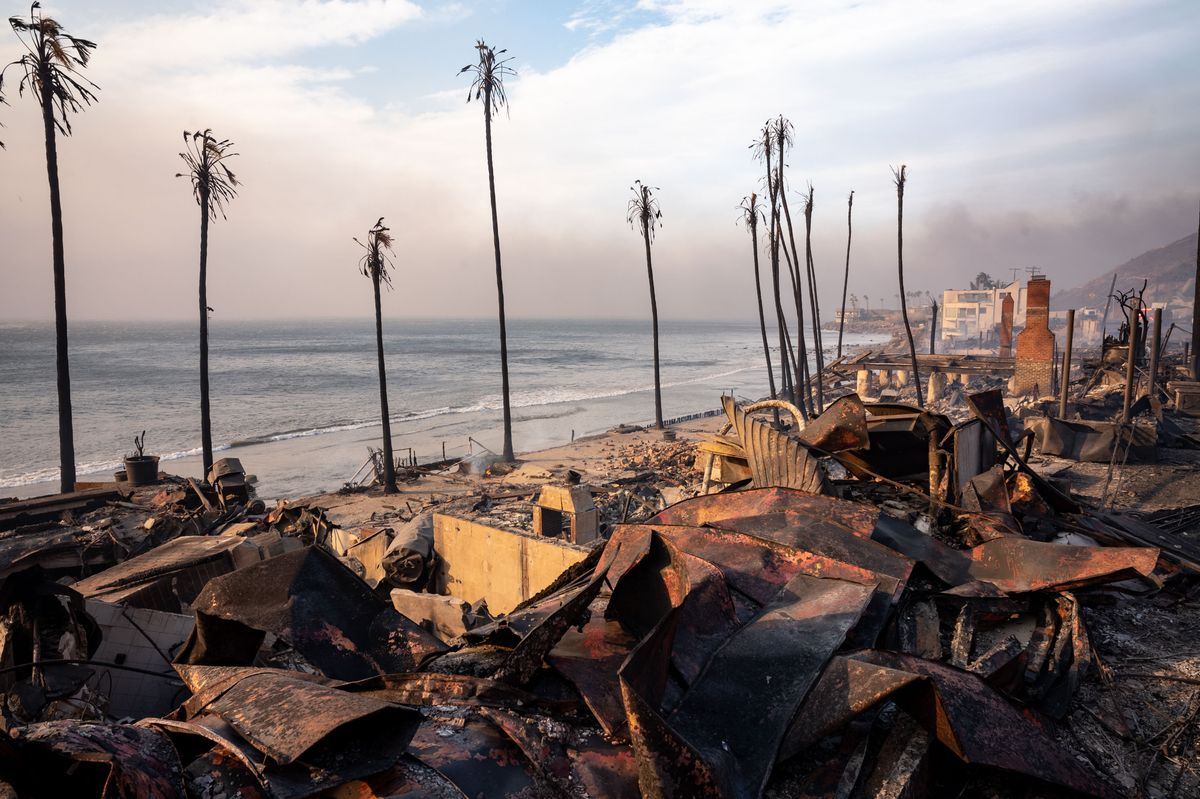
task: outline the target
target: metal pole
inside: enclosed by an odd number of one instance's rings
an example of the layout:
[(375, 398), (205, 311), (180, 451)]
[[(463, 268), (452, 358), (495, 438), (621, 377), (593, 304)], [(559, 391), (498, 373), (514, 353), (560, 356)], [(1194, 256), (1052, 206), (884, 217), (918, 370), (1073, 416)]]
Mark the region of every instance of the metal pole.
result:
[(1155, 400), (1156, 380), (1159, 366), (1161, 338), (1162, 308), (1154, 308), (1153, 313), (1153, 329), (1150, 343), (1151, 347), (1148, 384), (1148, 394), (1151, 400)]
[(1139, 326), (1135, 317), (1129, 326), (1128, 339), (1128, 348), (1126, 378), (1123, 401), (1122, 421), (1126, 423), (1130, 422), (1130, 409), (1132, 404), (1136, 374), (1136, 366), (1137, 338)]
[(1066, 337), (1062, 368), (1060, 377), (1061, 391), (1059, 407), (1059, 419), (1065, 419), (1067, 415), (1068, 396), (1070, 383), (1070, 376), (1073, 342), (1073, 334), (1075, 323), (1075, 309), (1069, 309), (1067, 313), (1067, 320)]

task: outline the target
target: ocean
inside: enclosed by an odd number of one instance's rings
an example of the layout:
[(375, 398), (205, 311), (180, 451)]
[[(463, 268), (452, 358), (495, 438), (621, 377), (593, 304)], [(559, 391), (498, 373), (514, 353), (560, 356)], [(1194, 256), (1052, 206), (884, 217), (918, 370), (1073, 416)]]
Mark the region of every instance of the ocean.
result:
[[(211, 323), (210, 353), (213, 433), (217, 457), (236, 456), (257, 478), (260, 497), (275, 498), (337, 489), (366, 461), (368, 445), (379, 446), (379, 404), (373, 319)], [(198, 335), (196, 323), (79, 323), (70, 326), (70, 355), (78, 479), (109, 479), (144, 429), (147, 452), (161, 456), (163, 471), (200, 477)], [(508, 324), (515, 446), (518, 452), (546, 448), (623, 423), (647, 423), (653, 420), (653, 378), (649, 321), (512, 320)], [(502, 439), (498, 329), (495, 320), (384, 320), (385, 348), (394, 447), (413, 448), (420, 463), (488, 448), (499, 451)], [(58, 448), (53, 325), (46, 323), (0, 323), (0, 495), (29, 496), (57, 490)], [(670, 418), (717, 408), (722, 391), (749, 400), (766, 395), (768, 388), (757, 323), (663, 321), (660, 328), (664, 416)], [(870, 336), (847, 336), (849, 343), (870, 343)]]

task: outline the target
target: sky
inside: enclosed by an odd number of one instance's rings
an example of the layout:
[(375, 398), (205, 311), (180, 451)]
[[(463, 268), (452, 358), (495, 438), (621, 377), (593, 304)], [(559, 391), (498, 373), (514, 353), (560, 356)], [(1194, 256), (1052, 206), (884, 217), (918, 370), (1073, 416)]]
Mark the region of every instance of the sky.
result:
[[(911, 291), (963, 286), (980, 270), (1008, 278), (1035, 266), (1064, 288), (1195, 231), (1200, 190), (1200, 2), (1082, 0), (878, 0), (663, 0), (562, 2), (375, 0), (112, 0), (44, 3), (69, 32), (99, 42), (87, 76), (100, 86), (99, 101), (72, 120), (74, 134), (58, 141), (63, 196), (69, 314), (74, 319), (187, 319), (195, 316), (200, 212), (179, 172), (183, 130), (209, 129), (236, 142), (240, 194), (210, 232), (209, 299), (214, 319), (349, 317), (372, 312), (371, 284), (357, 272), (358, 238), (382, 215), (396, 238), (394, 289), (383, 301), (386, 316), (471, 317), (494, 315), (496, 296), (481, 105), (467, 100), (469, 79), (458, 71), (474, 59), (477, 38), (507, 49), (517, 75), (508, 85), (509, 110), (494, 121), (495, 170), (509, 317), (643, 317), (649, 306), (643, 244), (624, 216), (634, 180), (656, 186), (664, 217), (653, 248), (659, 310), (665, 318), (752, 319), (755, 311), (750, 234), (736, 223), (739, 201), (762, 186), (762, 168), (748, 147), (767, 118), (783, 113), (796, 128), (787, 174), (793, 210), (810, 183), (814, 186), (813, 247), (823, 309), (837, 305), (845, 266), (847, 193), (855, 192), (849, 291), (872, 305), (896, 305), (896, 201), (891, 167), (908, 165), (904, 226), (906, 281)], [(48, 191), (39, 111), (29, 96), (19, 97), (10, 71), (0, 125), (0, 320), (51, 320), (53, 312)], [(11, 32), (0, 33), (0, 59), (9, 62), (21, 53)], [(28, 5), (7, 0), (4, 15), (27, 15)]]

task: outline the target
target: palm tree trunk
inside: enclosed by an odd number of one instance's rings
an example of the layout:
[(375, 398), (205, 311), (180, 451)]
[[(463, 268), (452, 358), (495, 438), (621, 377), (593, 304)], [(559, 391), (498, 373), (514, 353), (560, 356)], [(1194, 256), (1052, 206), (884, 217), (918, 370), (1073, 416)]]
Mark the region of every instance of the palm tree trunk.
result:
[(766, 330), (764, 308), (761, 288), (759, 258), (757, 246), (757, 225), (752, 222), (751, 227), (753, 258), (756, 292), (761, 334), (769, 381), (770, 397), (774, 400), (777, 395)]
[(205, 480), (213, 464), (213, 448), (211, 428), (209, 374), (208, 365), (208, 313), (206, 279), (210, 197), (208, 188), (202, 183), (200, 198), (201, 219), (200, 225), (199, 302), (200, 328), (200, 378), (203, 476)]
[(837, 350), (837, 357), (841, 359), (842, 353), (845, 311), (848, 288), (848, 282), (852, 233), (852, 214), (853, 192), (851, 190), (848, 201), (848, 229), (845, 268), (843, 292), (841, 307), (841, 313), (839, 321), (839, 332)]
[(503, 459), (511, 463), (514, 459), (507, 345), (505, 307), (496, 197), (492, 148), (491, 115), (491, 91), (486, 89), (484, 101), (486, 149), (496, 272), (502, 375), (503, 432)]
[(808, 349), (805, 335), (802, 285), (799, 281), (798, 254), (796, 249), (790, 211), (783, 182), (782, 153), (781, 147), (780, 162), (777, 166), (779, 177), (779, 194), (788, 231), (791, 255), (791, 269), (793, 276), (794, 296), (797, 312), (797, 323), (798, 329), (796, 343), (798, 348), (797, 359), (805, 376), (798, 390), (803, 392), (802, 400), (810, 416), (813, 415), (814, 408), (812, 393), (812, 382), (808, 366)]
[[(801, 339), (799, 346), (799, 352), (790, 352), (795, 384), (799, 390), (804, 390), (810, 385), (807, 358), (807, 350), (803, 339), (802, 316), (798, 319), (798, 327)], [(787, 267), (792, 290), (793, 298), (798, 308), (802, 301), (798, 281), (799, 279), (794, 260), (782, 238), (780, 238), (779, 245)], [(805, 410), (805, 418), (812, 414), (812, 406), (806, 390), (794, 403)], [(793, 347), (789, 334), (788, 342), (789, 350)]]
[(813, 345), (817, 370), (816, 387), (818, 411), (824, 412), (824, 395), (823, 391), (824, 363), (823, 344), (821, 330), (821, 319), (816, 277), (811, 242), (813, 189), (810, 184), (808, 200), (805, 213), (806, 237), (806, 267), (812, 316), (812, 324), (814, 341)]
[(777, 316), (777, 330), (779, 341), (779, 350), (782, 392), (793, 404), (798, 404), (795, 385), (791, 382), (788, 352), (785, 334), (787, 322), (783, 309), (781, 295), (778, 226), (778, 195), (773, 182), (772, 151), (770, 146), (764, 146), (766, 170), (766, 178), (771, 210), (771, 265), (775, 307)]
[[(52, 92), (42, 91), (42, 109), (51, 211), (52, 234), (53, 276), (55, 300), (56, 366), (59, 421), (60, 467), (60, 489), (63, 493), (74, 491), (76, 476), (68, 348), (68, 333), (65, 288), (65, 262), (61, 205)], [(43, 87), (51, 86), (49, 69), (41, 68), (39, 77)]]
[(924, 401), (914, 340), (906, 306), (903, 265), (903, 203), (904, 189), (906, 177), (905, 172), (906, 167), (902, 165), (896, 179), (898, 203), (898, 228), (897, 232), (898, 252), (898, 271), (901, 309), (912, 363), (912, 376), (916, 392), (917, 403), (919, 407), (924, 408)]
[(652, 266), (651, 249), (649, 234), (649, 228), (644, 220), (642, 226), (647, 266), (652, 317), (653, 350), (654, 372), (655, 413), (655, 427), (660, 430), (664, 428), (662, 410), (662, 405), (660, 373), (659, 332), (655, 286)]
[(384, 494), (397, 493), (395, 467), (390, 426), (390, 417), (387, 394), (382, 323), (380, 282), (377, 269), (373, 269), (372, 279), (374, 291), (377, 353), (378, 365), (383, 445), (384, 475)]

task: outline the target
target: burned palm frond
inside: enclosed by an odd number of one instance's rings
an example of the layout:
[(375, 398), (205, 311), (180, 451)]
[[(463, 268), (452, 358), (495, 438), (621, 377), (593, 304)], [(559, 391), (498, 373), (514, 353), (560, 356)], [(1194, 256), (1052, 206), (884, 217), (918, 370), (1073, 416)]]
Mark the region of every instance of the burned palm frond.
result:
[(45, 16), (40, 11), (40, 3), (33, 1), (28, 20), (17, 17), (8, 18), (9, 24), (26, 51), (23, 55), (0, 70), (0, 103), (3, 103), (4, 74), (13, 66), (21, 72), (18, 84), (18, 93), (21, 97), (28, 89), (49, 114), (54, 127), (66, 136), (71, 134), (70, 114), (77, 113), (98, 99), (95, 94), (99, 87), (78, 73), (88, 66), (92, 53), (97, 46), (95, 42), (68, 34), (56, 20)]
[(627, 208), (627, 221), (633, 229), (648, 237), (649, 242), (653, 242), (655, 228), (661, 226), (662, 213), (653, 192), (660, 188), (646, 185), (639, 180), (635, 180), (635, 184), (631, 187), (634, 197), (630, 199)]
[(356, 238), (352, 239), (366, 251), (359, 262), (359, 271), (365, 276), (391, 287), (391, 274), (394, 264), (389, 254), (392, 250), (393, 240), (390, 229), (383, 224), (384, 218), (380, 217), (376, 224), (368, 231), (365, 242)]
[(514, 58), (498, 58), (508, 51), (504, 49), (497, 50), (479, 39), (475, 46), (478, 52), (478, 63), (465, 65), (458, 74), (471, 73), (473, 77), (468, 93), (467, 103), (474, 99), (483, 101), (491, 114), (497, 112), (503, 108), (507, 110), (508, 105), (504, 84), (506, 78), (516, 76), (517, 72), (508, 65)]
[(237, 194), (237, 188), (241, 185), (236, 176), (229, 168), (226, 162), (239, 154), (232, 151), (233, 144), (231, 140), (217, 140), (210, 129), (193, 132), (184, 131), (185, 150), (179, 154), (189, 170), (184, 173), (177, 173), (176, 177), (190, 178), (196, 203), (206, 210), (210, 220), (215, 221), (218, 213), (226, 219), (225, 207)]

